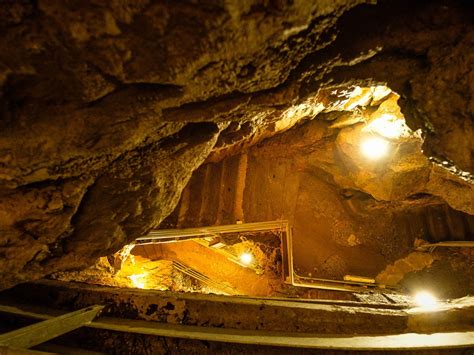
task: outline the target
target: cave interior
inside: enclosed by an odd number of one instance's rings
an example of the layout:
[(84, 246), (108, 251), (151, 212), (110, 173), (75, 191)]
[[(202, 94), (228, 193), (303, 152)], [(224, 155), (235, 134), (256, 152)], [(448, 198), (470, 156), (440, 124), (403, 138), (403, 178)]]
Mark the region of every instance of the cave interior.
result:
[(474, 349), (474, 67), (474, 5), (467, 0), (336, 0), (298, 1), (286, 0), (170, 1), (153, 0), (93, 1), (5, 0), (0, 7), (0, 353), (50, 352), (57, 353), (232, 353), (286, 354), (289, 349), (318, 354), (371, 350), (442, 354), (467, 354)]

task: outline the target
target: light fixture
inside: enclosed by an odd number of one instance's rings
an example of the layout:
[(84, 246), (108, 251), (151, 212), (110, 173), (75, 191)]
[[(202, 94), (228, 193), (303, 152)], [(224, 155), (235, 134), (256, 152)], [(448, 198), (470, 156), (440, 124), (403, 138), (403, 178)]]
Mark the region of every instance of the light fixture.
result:
[(389, 150), (390, 143), (386, 140), (380, 137), (372, 136), (367, 138), (363, 139), (360, 146), (361, 152), (365, 157), (371, 160), (378, 160), (388, 154)]
[(134, 287), (138, 288), (143, 289), (146, 287), (146, 281), (147, 273), (144, 273), (140, 274), (136, 274), (128, 276), (130, 279)]
[(437, 307), (438, 305), (438, 301), (436, 297), (432, 294), (426, 291), (421, 291), (417, 293), (416, 293), (414, 297), (414, 300), (415, 304), (421, 308), (425, 309), (429, 309), (431, 310)]
[(252, 263), (253, 259), (253, 255), (251, 253), (245, 252), (241, 254), (239, 258), (242, 263), (246, 265), (248, 265)]
[(398, 139), (402, 137), (406, 137), (410, 136), (410, 130), (406, 124), (404, 119), (398, 117), (392, 114), (387, 114), (385, 113), (374, 119), (366, 126), (365, 131), (373, 132), (390, 139)]

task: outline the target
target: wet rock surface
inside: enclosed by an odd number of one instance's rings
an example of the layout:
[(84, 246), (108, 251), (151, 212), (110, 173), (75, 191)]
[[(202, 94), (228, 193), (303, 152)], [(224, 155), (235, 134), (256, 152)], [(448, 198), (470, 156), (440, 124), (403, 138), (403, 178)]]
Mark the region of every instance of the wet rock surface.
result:
[[(56, 271), (87, 266), (100, 256), (110, 253), (159, 224), (173, 209), (190, 175), (206, 158), (216, 161), (308, 119), (334, 111), (341, 97), (333, 94), (332, 85), (348, 89), (355, 83), (385, 83), (401, 95), (400, 105), (410, 127), (424, 129), (427, 134), (424, 146), (426, 156), (434, 155), (468, 172), (473, 172), (472, 153), (473, 130), (472, 117), (472, 7), (465, 1), (412, 2), (403, 0), (370, 5), (361, 0), (337, 0), (310, 3), (275, 1), (180, 3), (155, 1), (96, 2), (6, 1), (0, 7), (0, 289)], [(443, 184), (435, 184), (443, 198), (457, 209), (466, 211), (472, 204), (460, 202), (459, 195), (443, 188)]]

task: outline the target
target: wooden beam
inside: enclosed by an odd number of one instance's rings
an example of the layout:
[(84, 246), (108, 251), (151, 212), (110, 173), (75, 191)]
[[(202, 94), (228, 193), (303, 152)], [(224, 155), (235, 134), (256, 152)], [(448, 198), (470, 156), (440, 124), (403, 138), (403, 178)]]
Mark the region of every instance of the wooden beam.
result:
[(407, 333), (409, 334), (355, 336), (329, 336), (317, 334), (284, 332), (274, 332), (258, 330), (246, 330), (180, 325), (134, 320), (103, 318), (96, 322), (91, 323), (91, 327), (122, 332), (187, 339), (244, 344), (311, 349), (354, 350), (417, 350), (459, 348), (468, 348), (474, 346), (474, 331), (425, 334)]
[[(274, 332), (258, 330), (246, 330), (170, 324), (139, 320), (135, 320), (101, 317), (100, 319), (85, 325), (91, 328), (146, 335), (219, 342), (285, 347), (340, 350), (418, 350), (460, 348), (474, 347), (474, 331), (464, 331), (424, 334), (412, 333), (389, 335), (343, 336), (330, 336), (317, 334), (286, 332)], [(38, 314), (13, 307), (6, 308), (2, 305), (2, 312), (14, 312), (20, 315), (46, 319), (52, 317), (47, 314)]]
[(26, 349), (42, 343), (76, 329), (88, 324), (97, 316), (104, 306), (93, 306), (59, 316), (0, 335), (0, 346), (22, 349)]

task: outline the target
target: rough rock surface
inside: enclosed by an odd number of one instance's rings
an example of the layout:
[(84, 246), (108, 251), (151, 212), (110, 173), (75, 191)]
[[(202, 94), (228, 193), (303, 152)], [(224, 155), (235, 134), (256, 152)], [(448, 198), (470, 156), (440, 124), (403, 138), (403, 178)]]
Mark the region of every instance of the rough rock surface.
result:
[[(10, 198), (3, 200), (2, 211), (2, 257), (0, 263), (3, 272), (2, 285), (7, 286), (29, 279), (43, 276), (45, 271), (52, 272), (63, 269), (74, 269), (88, 266), (91, 261), (101, 256), (110, 254), (155, 227), (171, 212), (178, 201), (182, 190), (190, 177), (193, 170), (203, 162), (215, 144), (218, 130), (214, 124), (190, 124), (177, 134), (161, 141), (124, 154), (110, 165), (108, 169), (91, 184), (92, 177), (71, 179), (67, 180), (63, 183), (55, 181), (40, 188), (20, 188), (23, 194), (11, 193)], [(86, 171), (84, 176), (93, 175)], [(9, 225), (10, 220), (18, 223)]]
[[(387, 275), (382, 283), (388, 283), (387, 278), (399, 277), (393, 282), (400, 281), (408, 270), (390, 269), (386, 267), (412, 252), (418, 238), (432, 243), (453, 240), (471, 240), (474, 232), (473, 200), (465, 197), (472, 195), (472, 184), (459, 176), (439, 175), (441, 167), (428, 161), (420, 151), (421, 140), (415, 137), (405, 138), (397, 143), (398, 148), (381, 161), (372, 162), (359, 156), (360, 130), (364, 123), (354, 123), (359, 113), (344, 114), (334, 121), (323, 120), (328, 115), (305, 123), (264, 141), (239, 154), (225, 158), (218, 162), (208, 162), (195, 171), (176, 209), (162, 224), (162, 228), (207, 226), (217, 224), (234, 224), (237, 220), (248, 222), (284, 219), (289, 221), (293, 228), (293, 256), (297, 275), (341, 280), (346, 275), (357, 275), (373, 278), (387, 268)], [(342, 116), (347, 127), (331, 128), (342, 124)], [(368, 107), (371, 112), (377, 113), (380, 108)]]
[[(411, 127), (422, 127), (429, 133), (425, 142), (426, 153), (451, 161), (460, 168), (472, 172), (473, 110), (472, 99), (473, 45), (472, 8), (466, 1), (388, 1), (375, 5), (362, 0), (288, 1), (207, 1), (203, 2), (123, 1), (118, 2), (76, 1), (59, 2), (44, 0), (33, 2), (24, 0), (1, 2), (0, 11), (0, 236), (1, 288), (63, 269), (84, 266), (98, 256), (107, 254), (159, 223), (173, 208), (188, 177), (210, 153), (216, 139), (219, 148), (233, 147), (237, 149), (292, 126), (300, 119), (311, 119), (340, 98), (319, 90), (335, 84), (349, 87), (355, 83), (385, 82), (403, 97), (402, 109)], [(213, 122), (205, 125), (187, 126), (187, 122)]]

